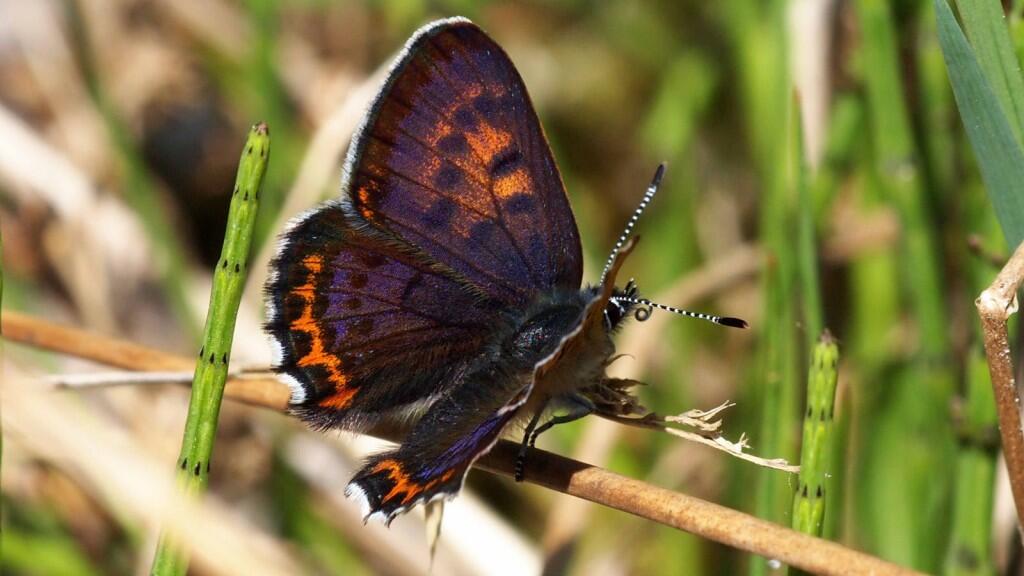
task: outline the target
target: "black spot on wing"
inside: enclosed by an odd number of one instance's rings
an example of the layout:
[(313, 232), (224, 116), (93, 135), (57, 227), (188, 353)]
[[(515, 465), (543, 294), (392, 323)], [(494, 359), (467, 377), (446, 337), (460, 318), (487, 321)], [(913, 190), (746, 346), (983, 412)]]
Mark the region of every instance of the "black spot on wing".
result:
[(375, 253), (369, 252), (358, 252), (357, 257), (361, 264), (368, 268), (372, 269), (381, 266), (388, 261), (385, 257)]
[(460, 128), (464, 130), (471, 130), (477, 127), (477, 118), (473, 109), (469, 106), (462, 106), (454, 112), (453, 117), (455, 124)]
[(534, 198), (530, 194), (524, 193), (520, 193), (513, 196), (508, 200), (507, 204), (509, 212), (517, 215), (531, 213), (534, 209), (536, 205)]
[(462, 182), (462, 172), (455, 166), (449, 163), (445, 163), (438, 172), (435, 178), (435, 186), (441, 191), (445, 191), (453, 189)]
[(488, 168), (489, 172), (493, 178), (500, 178), (516, 171), (521, 165), (524, 159), (522, 153), (518, 147), (513, 146), (504, 150), (495, 156)]
[(349, 279), (349, 283), (352, 288), (359, 289), (365, 287), (368, 282), (368, 278), (367, 274), (361, 272), (358, 272), (350, 274)]
[(473, 106), (475, 110), (485, 118), (492, 118), (498, 114), (500, 109), (497, 99), (489, 94), (482, 94), (473, 99)]
[(361, 337), (366, 337), (370, 335), (374, 327), (374, 320), (371, 318), (362, 318), (353, 323), (353, 330), (355, 334)]
[(467, 141), (464, 135), (459, 133), (453, 133), (443, 137), (438, 140), (437, 146), (440, 151), (447, 155), (456, 156), (460, 156), (468, 153), (469, 149)]
[(473, 225), (470, 230), (470, 239), (476, 243), (488, 243), (497, 230), (497, 226), (493, 221), (487, 220), (483, 220)]
[(410, 301), (415, 290), (423, 284), (423, 274), (418, 272), (408, 280), (403, 290), (401, 301), (406, 302)]
[(456, 212), (456, 206), (454, 202), (448, 198), (442, 197), (432, 204), (424, 216), (424, 221), (427, 227), (434, 229), (444, 228), (448, 226)]
[(289, 335), (293, 354), (295, 358), (301, 358), (307, 355), (312, 348), (312, 340), (308, 332), (297, 330), (290, 330)]

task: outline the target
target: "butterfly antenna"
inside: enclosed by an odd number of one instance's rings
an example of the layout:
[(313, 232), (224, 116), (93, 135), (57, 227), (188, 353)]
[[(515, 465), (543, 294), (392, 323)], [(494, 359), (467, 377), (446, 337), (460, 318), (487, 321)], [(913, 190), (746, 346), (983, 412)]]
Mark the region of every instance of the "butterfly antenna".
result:
[(658, 167), (653, 178), (640, 203), (633, 213), (621, 235), (618, 239), (607, 260), (601, 275), (599, 285), (603, 285), (606, 276), (615, 258), (630, 235), (640, 216), (644, 211), (657, 192), (667, 165), (663, 162)]
[[(611, 299), (620, 302), (624, 302), (644, 306), (651, 308), (656, 308), (687, 317), (699, 319), (707, 321), (724, 326), (738, 328), (748, 328), (748, 323), (741, 319), (733, 317), (727, 317), (711, 315), (698, 312), (694, 312), (653, 302), (645, 298), (640, 298), (629, 296), (616, 296)], [(641, 321), (646, 320), (650, 314), (650, 310), (641, 308), (636, 311), (636, 318)]]

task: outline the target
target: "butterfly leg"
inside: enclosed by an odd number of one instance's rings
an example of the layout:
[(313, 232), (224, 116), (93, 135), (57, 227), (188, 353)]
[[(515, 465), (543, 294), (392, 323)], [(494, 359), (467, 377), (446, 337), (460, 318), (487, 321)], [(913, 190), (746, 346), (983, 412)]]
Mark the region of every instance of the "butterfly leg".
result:
[(553, 416), (542, 425), (536, 426), (544, 409), (544, 405), (536, 412), (527, 428), (515, 465), (515, 481), (522, 482), (525, 471), (525, 462), (528, 448), (534, 447), (537, 438), (543, 433), (557, 425), (572, 422), (595, 412), (596, 408), (592, 401), (582, 395), (574, 394), (564, 398), (565, 405), (567, 412), (560, 415)]
[(529, 446), (533, 447), (538, 437), (543, 433), (557, 425), (569, 423), (582, 418), (595, 412), (597, 408), (592, 401), (582, 395), (574, 394), (566, 397), (568, 411), (565, 414), (554, 416), (535, 430), (532, 435), (529, 441)]
[(514, 480), (517, 482), (522, 482), (525, 469), (525, 461), (528, 448), (533, 446), (534, 430), (539, 422), (550, 399), (544, 402), (535, 412), (531, 418), (525, 429), (523, 439), (514, 466)]

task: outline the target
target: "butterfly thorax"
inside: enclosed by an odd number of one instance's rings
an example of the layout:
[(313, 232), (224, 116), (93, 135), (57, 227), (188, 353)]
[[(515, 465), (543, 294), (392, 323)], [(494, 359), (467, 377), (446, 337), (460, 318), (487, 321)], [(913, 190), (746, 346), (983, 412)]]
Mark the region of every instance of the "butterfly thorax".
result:
[[(531, 406), (549, 399), (564, 396), (600, 383), (605, 377), (604, 370), (615, 350), (611, 335), (624, 318), (623, 311), (609, 305), (606, 321), (585, 330), (582, 321), (588, 304), (594, 301), (598, 289), (591, 287), (570, 293), (557, 293), (540, 298), (520, 319), (503, 346), (509, 358), (513, 358), (520, 369), (529, 369), (535, 376), (530, 405), (524, 410), (528, 413)], [(572, 346), (564, 345), (572, 339)]]

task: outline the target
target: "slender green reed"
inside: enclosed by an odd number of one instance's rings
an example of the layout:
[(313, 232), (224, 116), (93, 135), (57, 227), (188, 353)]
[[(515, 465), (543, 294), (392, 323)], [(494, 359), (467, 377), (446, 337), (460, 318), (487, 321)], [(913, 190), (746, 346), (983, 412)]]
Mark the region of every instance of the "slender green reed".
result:
[[(745, 401), (759, 410), (756, 440), (762, 453), (793, 460), (795, 455), (798, 409), (798, 367), (799, 339), (796, 332), (797, 310), (793, 295), (798, 286), (795, 240), (791, 232), (796, 224), (793, 174), (789, 167), (794, 155), (791, 118), (793, 111), (785, 36), (785, 2), (724, 4), (740, 73), (742, 103), (760, 185), (760, 232), (762, 244), (768, 252), (769, 263), (762, 278), (763, 314), (758, 343), (758, 369), (751, 374), (751, 388)], [(760, 517), (782, 522), (790, 512), (792, 493), (788, 477), (773, 471), (757, 470), (753, 512)], [(771, 570), (764, 558), (751, 558), (749, 570), (752, 575), (766, 574)]]
[[(944, 306), (940, 243), (936, 242), (930, 210), (901, 81), (902, 75), (891, 6), (882, 0), (857, 0), (856, 5), (863, 35), (862, 44), (875, 177), (887, 201), (897, 210), (902, 224), (901, 268), (899, 276), (906, 286), (906, 302), (914, 320), (917, 348), (910, 363), (893, 376), (884, 402), (869, 409), (877, 411), (870, 441), (865, 443), (868, 469), (863, 472), (866, 513), (864, 529), (874, 537), (873, 547), (884, 557), (918, 568), (934, 571), (946, 541), (945, 522), (950, 485), (953, 438), (947, 410), (953, 393), (953, 379), (945, 364), (949, 359), (948, 325)], [(907, 521), (893, 524), (894, 515)]]
[(999, 442), (997, 427), (998, 419), (988, 367), (980, 341), (980, 336), (976, 335), (967, 359), (967, 391), (960, 415), (959, 430), (960, 445), (956, 460), (956, 491), (954, 501), (951, 541), (947, 551), (943, 573), (947, 576), (990, 576), (996, 574), (992, 558), (992, 522), (996, 465)]
[(941, 48), (938, 39), (933, 7), (928, 2), (921, 2), (917, 10), (916, 26), (918, 35), (916, 58), (918, 74), (915, 94), (918, 129), (917, 138), (921, 151), (920, 158), (925, 186), (930, 192), (929, 199), (935, 206), (935, 210), (955, 210), (957, 200), (958, 150), (958, 133), (949, 129), (950, 120), (955, 117), (955, 107)]
[[(859, 98), (845, 96), (837, 98), (830, 116), (829, 127), (821, 162), (812, 177), (811, 194), (814, 221), (829, 221), (824, 217), (834, 205), (841, 183), (847, 179), (861, 151), (862, 132), (860, 128), (864, 117), (864, 106)], [(846, 514), (846, 507), (849, 497), (845, 482), (848, 462), (855, 462), (847, 443), (849, 428), (850, 411), (847, 404), (847, 409), (835, 415), (834, 436), (830, 458), (832, 463), (832, 489), (826, 492), (826, 508), (828, 512), (822, 535), (833, 540), (840, 534), (841, 522)], [(821, 290), (819, 282), (815, 289)]]
[[(267, 125), (261, 122), (251, 129), (241, 158), (230, 206), (222, 253), (214, 275), (208, 314), (195, 371), (189, 408), (178, 466), (178, 478), (186, 494), (195, 495), (204, 491), (208, 482), (212, 452), (227, 373), (236, 317), (245, 281), (246, 269), (260, 197), (261, 186), (268, 162), (270, 141)], [(172, 536), (165, 531), (161, 536), (151, 572), (159, 576), (183, 575), (187, 571), (188, 559), (173, 543)]]
[(793, 172), (791, 177), (797, 189), (797, 211), (798, 223), (797, 246), (798, 255), (797, 274), (799, 278), (803, 326), (808, 352), (815, 347), (815, 341), (824, 329), (823, 308), (819, 284), (819, 274), (814, 205), (808, 180), (808, 171), (803, 142), (803, 133), (799, 105), (793, 111), (791, 147), (794, 153), (789, 164)]
[[(953, 498), (952, 528), (942, 572), (947, 576), (994, 576), (992, 528), (996, 484), (995, 475), (999, 450), (998, 417), (990, 374), (984, 351), (980, 324), (976, 320), (971, 322), (970, 341), (964, 368), (965, 391), (956, 411), (957, 433), (956, 480)], [(1006, 244), (997, 219), (983, 187), (976, 179), (962, 186), (962, 210), (967, 230), (981, 237), (983, 245), (990, 249)], [(966, 244), (960, 250), (968, 280), (968, 295), (977, 295), (988, 286), (997, 271), (990, 262), (969, 252)], [(975, 309), (969, 300), (963, 304), (973, 316)]]
[(839, 355), (838, 346), (831, 334), (826, 329), (813, 349), (807, 385), (807, 405), (804, 417), (800, 464), (801, 468), (793, 502), (792, 525), (794, 529), (819, 537), (823, 532), (826, 501), (826, 493), (830, 489), (831, 463), (830, 459), (833, 452), (835, 399), (838, 376), (837, 369)]

